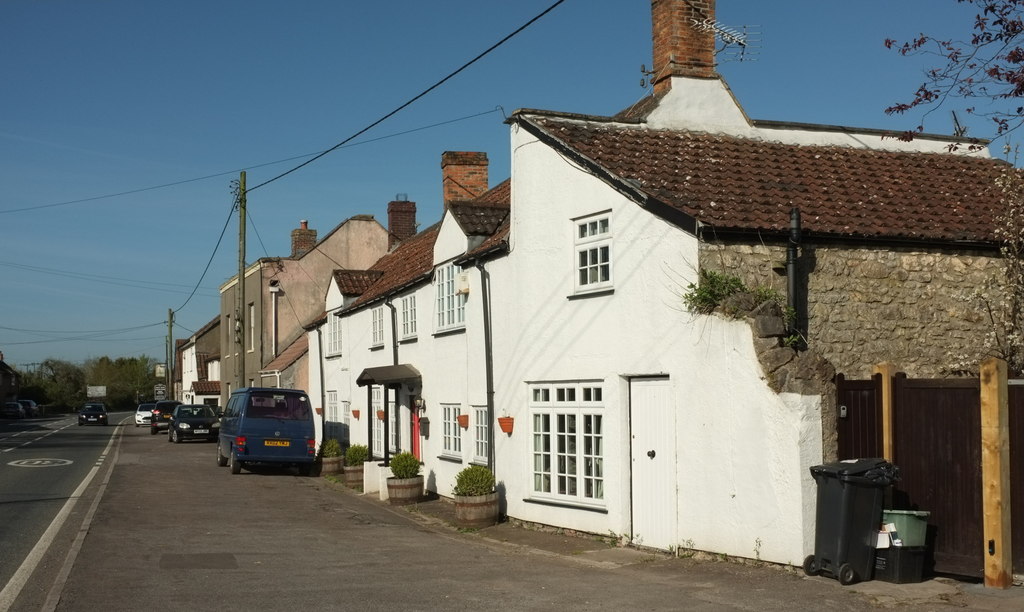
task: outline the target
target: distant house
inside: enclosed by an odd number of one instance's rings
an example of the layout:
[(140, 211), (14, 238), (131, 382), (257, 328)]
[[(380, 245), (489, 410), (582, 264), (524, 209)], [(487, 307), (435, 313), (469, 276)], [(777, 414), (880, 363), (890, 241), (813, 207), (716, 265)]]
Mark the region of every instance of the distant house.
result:
[(364, 270), (388, 251), (389, 232), (370, 216), (355, 216), (343, 222), (318, 241), (316, 232), (304, 220), (292, 233), (292, 254), (288, 257), (264, 257), (247, 266), (245, 273), (245, 299), (238, 302), (238, 275), (221, 285), (220, 344), (222, 381), (222, 406), (232, 388), (264, 384), (261, 372), (288, 347), (305, 333), (303, 327), (323, 310), (323, 285), (319, 283), (338, 267)]
[(20, 376), (18, 372), (4, 361), (2, 352), (0, 352), (0, 401), (13, 401), (17, 399), (20, 388)]
[[(459, 469), (475, 463), (491, 466), (501, 484), (504, 512), (515, 519), (619, 537), (636, 545), (664, 549), (691, 548), (798, 565), (813, 547), (816, 490), (807, 468), (835, 455), (834, 373), (865, 374), (876, 361), (891, 360), (928, 376), (949, 364), (948, 345), (975, 346), (989, 327), (961, 297), (1000, 269), (994, 221), (1000, 200), (991, 186), (1006, 166), (982, 155), (947, 151), (948, 137), (924, 136), (906, 143), (878, 131), (749, 120), (715, 69), (714, 32), (694, 24), (713, 23), (715, 2), (652, 0), (655, 87), (651, 97), (613, 117), (520, 109), (511, 116), (511, 178), (490, 190), (482, 153), (444, 153), (442, 164), (444, 186), (473, 186), (460, 194), (447, 193), (441, 222), (407, 239), (364, 271), (335, 271), (321, 317), (309, 328), (310, 384), (326, 396), (327, 412), (351, 442), (368, 444), (380, 460), (399, 450), (411, 450), (423, 460), (428, 489), (448, 497)], [(737, 274), (748, 286), (778, 290), (797, 315), (795, 330), (686, 311), (683, 298), (706, 269)], [(378, 461), (364, 466), (366, 492), (379, 490), (387, 469)], [(795, 332), (807, 350), (785, 347), (782, 335)], [(514, 420), (510, 434), (495, 430), (499, 416)]]
[(179, 357), (181, 388), (180, 400), (189, 404), (202, 404), (219, 405), (220, 399), (220, 317), (216, 316), (183, 343), (179, 348)]

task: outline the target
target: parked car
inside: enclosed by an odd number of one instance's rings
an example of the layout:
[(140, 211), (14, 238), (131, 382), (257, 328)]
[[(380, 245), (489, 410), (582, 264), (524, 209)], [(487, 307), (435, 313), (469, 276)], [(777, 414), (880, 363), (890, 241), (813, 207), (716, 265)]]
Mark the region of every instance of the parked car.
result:
[(0, 418), (20, 419), (25, 417), (24, 408), (17, 402), (5, 402), (0, 411)]
[(88, 403), (78, 412), (78, 425), (81, 426), (87, 424), (108, 425), (108, 415), (103, 403)]
[(217, 441), (220, 425), (218, 416), (210, 406), (204, 405), (184, 405), (175, 406), (169, 425), (168, 438), (169, 442), (181, 443), (183, 440), (200, 438), (209, 441)]
[(217, 460), (219, 466), (231, 465), (231, 474), (239, 474), (242, 468), (252, 463), (264, 463), (298, 467), (301, 476), (312, 473), (316, 452), (316, 442), (313, 410), (305, 391), (294, 389), (264, 388), (240, 388), (232, 393), (224, 412), (218, 437)]
[(149, 425), (151, 422), (151, 413), (156, 403), (143, 403), (138, 405), (135, 415), (135, 426), (138, 427), (141, 425)]
[(40, 410), (35, 401), (28, 399), (16, 400), (23, 407), (26, 417), (31, 418), (36, 418), (40, 416)]
[(160, 431), (168, 428), (173, 411), (176, 406), (181, 405), (181, 402), (174, 400), (163, 400), (155, 403), (151, 411), (150, 431), (151, 435), (155, 435)]

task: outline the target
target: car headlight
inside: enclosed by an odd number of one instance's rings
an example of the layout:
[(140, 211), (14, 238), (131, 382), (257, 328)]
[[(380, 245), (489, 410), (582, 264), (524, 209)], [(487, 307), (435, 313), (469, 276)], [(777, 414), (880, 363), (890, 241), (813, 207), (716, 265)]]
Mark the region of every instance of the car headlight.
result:
[(182, 422), (183, 423), (178, 423), (179, 430), (180, 429), (184, 429), (186, 430), (191, 429), (190, 423), (186, 423)]
[(220, 427), (220, 423), (218, 422), (216, 422), (211, 425), (211, 428), (218, 428)]

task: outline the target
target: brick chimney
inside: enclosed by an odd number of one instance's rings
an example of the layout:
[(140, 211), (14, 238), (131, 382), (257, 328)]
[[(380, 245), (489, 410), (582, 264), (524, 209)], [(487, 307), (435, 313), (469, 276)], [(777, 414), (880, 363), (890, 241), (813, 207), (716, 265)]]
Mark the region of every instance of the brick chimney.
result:
[(317, 231), (308, 228), (308, 220), (301, 220), (299, 228), (292, 230), (291, 235), (291, 240), (292, 250), (291, 257), (296, 258), (302, 256), (313, 248), (317, 241)]
[(387, 213), (388, 215), (389, 249), (394, 247), (398, 243), (416, 234), (416, 204), (399, 195), (395, 200), (388, 203)]
[(654, 92), (659, 95), (671, 89), (671, 77), (717, 78), (715, 68), (715, 32), (709, 27), (700, 27), (699, 23), (711, 25), (715, 18), (715, 0), (652, 0), (652, 8)]
[(485, 152), (465, 152), (447, 151), (442, 154), (441, 168), (442, 172), (444, 213), (450, 202), (471, 200), (485, 193), (488, 189), (488, 160)]

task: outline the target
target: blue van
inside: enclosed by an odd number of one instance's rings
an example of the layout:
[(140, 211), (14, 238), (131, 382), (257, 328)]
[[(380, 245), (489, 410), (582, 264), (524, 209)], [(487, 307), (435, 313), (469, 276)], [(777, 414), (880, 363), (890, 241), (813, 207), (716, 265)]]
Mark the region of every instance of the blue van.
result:
[(238, 389), (231, 394), (223, 413), (217, 447), (217, 461), (219, 466), (230, 465), (232, 474), (239, 474), (241, 469), (253, 463), (297, 466), (301, 475), (306, 476), (312, 474), (316, 453), (314, 413), (305, 391), (294, 389), (264, 388), (247, 387)]

